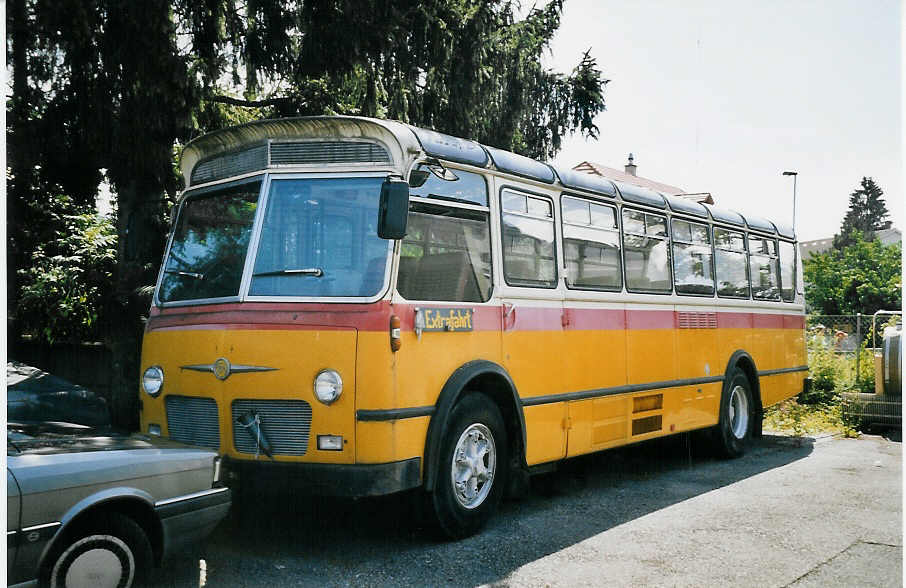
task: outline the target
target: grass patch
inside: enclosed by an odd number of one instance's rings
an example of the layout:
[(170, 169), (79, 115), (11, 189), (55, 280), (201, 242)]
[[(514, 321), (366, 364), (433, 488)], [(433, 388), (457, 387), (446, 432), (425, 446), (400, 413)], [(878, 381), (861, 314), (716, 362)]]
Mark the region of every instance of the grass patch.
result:
[(800, 404), (797, 399), (793, 398), (765, 410), (763, 425), (764, 430), (777, 432), (799, 437), (806, 435), (825, 433), (840, 434), (847, 437), (855, 437), (859, 434), (851, 425), (844, 420), (841, 404), (837, 402), (822, 404)]

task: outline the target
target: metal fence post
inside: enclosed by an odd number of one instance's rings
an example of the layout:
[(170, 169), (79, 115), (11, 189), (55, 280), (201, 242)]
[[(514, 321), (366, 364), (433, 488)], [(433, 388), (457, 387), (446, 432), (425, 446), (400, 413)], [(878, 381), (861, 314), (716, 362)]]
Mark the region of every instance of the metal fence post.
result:
[(857, 313), (856, 318), (856, 330), (857, 334), (856, 341), (856, 375), (855, 379), (857, 386), (860, 382), (860, 370), (861, 348), (862, 344), (861, 327), (861, 313)]

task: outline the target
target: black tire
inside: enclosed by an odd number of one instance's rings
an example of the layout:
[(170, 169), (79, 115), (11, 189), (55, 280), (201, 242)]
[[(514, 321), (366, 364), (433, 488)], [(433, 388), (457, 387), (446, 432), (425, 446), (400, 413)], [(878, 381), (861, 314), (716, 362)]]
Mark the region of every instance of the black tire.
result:
[(757, 413), (752, 392), (752, 385), (745, 373), (737, 368), (730, 373), (730, 377), (722, 392), (718, 425), (712, 432), (714, 440), (714, 449), (718, 455), (728, 458), (735, 458), (743, 455), (751, 443), (755, 426), (755, 420)]
[[(444, 534), (455, 539), (467, 537), (477, 532), (492, 516), (496, 510), (506, 485), (505, 473), (508, 463), (508, 442), (502, 416), (497, 406), (486, 396), (480, 393), (470, 393), (461, 399), (453, 409), (448, 426), (443, 435), (435, 487), (429, 498), (436, 521)], [(487, 451), (478, 455), (466, 455), (466, 450), (471, 448), (479, 452), (485, 447)], [(458, 469), (454, 471), (454, 464), (457, 460), (457, 445), (464, 452), (460, 456)], [(453, 472), (458, 471), (461, 480), (468, 479), (458, 485)], [(491, 475), (482, 481), (482, 471), (489, 471)]]
[(43, 584), (52, 588), (70, 588), (82, 586), (90, 587), (103, 584), (97, 574), (104, 574), (113, 579), (119, 574), (118, 588), (125, 588), (142, 584), (153, 561), (152, 547), (144, 531), (133, 519), (118, 513), (106, 513), (95, 517), (66, 535), (54, 550), (44, 568), (45, 572)]

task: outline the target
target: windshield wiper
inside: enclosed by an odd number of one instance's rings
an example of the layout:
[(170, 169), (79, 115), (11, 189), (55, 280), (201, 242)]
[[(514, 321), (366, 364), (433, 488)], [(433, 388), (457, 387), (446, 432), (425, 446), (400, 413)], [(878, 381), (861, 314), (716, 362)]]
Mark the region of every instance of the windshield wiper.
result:
[(317, 277), (321, 277), (325, 274), (321, 268), (301, 268), (299, 269), (285, 269), (261, 272), (253, 274), (253, 277), (255, 277), (285, 275), (301, 275)]
[(168, 274), (172, 274), (187, 277), (189, 277), (200, 280), (204, 279), (204, 274), (192, 272), (188, 272), (175, 270), (164, 270), (164, 273)]

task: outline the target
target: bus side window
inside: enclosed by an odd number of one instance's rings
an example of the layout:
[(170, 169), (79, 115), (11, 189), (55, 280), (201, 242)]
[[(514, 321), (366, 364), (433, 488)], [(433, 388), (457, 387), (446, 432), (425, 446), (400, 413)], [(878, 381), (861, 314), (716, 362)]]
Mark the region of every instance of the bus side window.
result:
[[(486, 302), (490, 297), (492, 288), (489, 219), (489, 209), (477, 210), (474, 205), (487, 205), (487, 192), (485, 180), (481, 175), (461, 170), (452, 170), (457, 179), (450, 181), (438, 179), (433, 174), (425, 184), (412, 192), (406, 238), (402, 240), (396, 291), (408, 300), (467, 302)], [(472, 205), (466, 208), (457, 203)]]
[(796, 257), (794, 244), (782, 241), (779, 243), (781, 296), (784, 301), (789, 302), (794, 301), (795, 295)]
[(654, 293), (669, 293), (672, 289), (670, 274), (666, 216), (623, 208), (623, 235), (627, 290)]
[(564, 254), (567, 272), (567, 287), (577, 289), (587, 289), (616, 291), (622, 289), (622, 267), (619, 232), (615, 207), (563, 195), (561, 202)]
[(750, 271), (753, 298), (764, 300), (780, 300), (779, 270), (776, 247), (776, 242), (772, 239), (750, 236), (749, 241)]
[(720, 297), (743, 298), (749, 298), (749, 284), (745, 238), (743, 233), (715, 227), (713, 230), (715, 258), (715, 273), (717, 281), (717, 293)]
[(556, 288), (557, 272), (555, 256), (553, 209), (551, 200), (504, 189), (501, 193), (503, 257), (504, 276), (508, 285), (549, 288)]
[(682, 220), (672, 219), (673, 259), (675, 287), (677, 293), (684, 294), (706, 295), (710, 296), (714, 294), (714, 278), (712, 268), (712, 253), (710, 236), (707, 225)]

